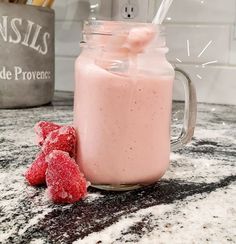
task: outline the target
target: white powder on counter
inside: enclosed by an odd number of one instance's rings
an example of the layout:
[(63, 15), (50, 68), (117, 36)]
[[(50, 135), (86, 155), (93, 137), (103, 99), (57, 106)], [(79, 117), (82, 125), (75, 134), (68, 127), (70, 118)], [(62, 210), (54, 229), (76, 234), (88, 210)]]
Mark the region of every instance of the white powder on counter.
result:
[[(102, 244), (118, 243), (122, 243), (126, 242), (131, 243), (150, 244), (158, 242), (158, 244), (175, 243), (187, 244), (192, 243), (203, 243), (207, 242), (212, 243), (227, 243), (231, 240), (233, 244), (236, 240), (236, 219), (232, 218), (232, 214), (236, 214), (236, 207), (233, 207), (236, 200), (236, 184), (222, 191), (222, 189), (212, 193), (205, 198), (202, 197), (205, 195), (196, 195), (188, 198), (183, 201), (179, 201), (174, 204), (166, 205), (160, 205), (141, 210), (135, 213), (122, 218), (116, 223), (102, 231), (101, 232), (93, 233), (81, 240), (76, 241), (72, 244), (87, 244), (96, 243), (100, 240)], [(153, 230), (151, 231), (145, 231), (145, 223), (143, 231), (145, 232), (142, 236), (135, 234), (129, 233), (129, 227), (133, 226), (137, 223), (142, 222), (146, 215), (147, 224), (146, 222), (147, 229)]]

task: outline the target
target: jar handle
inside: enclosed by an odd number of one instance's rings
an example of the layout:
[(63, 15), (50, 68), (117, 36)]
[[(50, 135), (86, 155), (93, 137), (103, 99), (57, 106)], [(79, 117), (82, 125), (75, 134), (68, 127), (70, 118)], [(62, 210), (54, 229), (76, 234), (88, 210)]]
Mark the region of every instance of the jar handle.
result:
[(189, 76), (186, 72), (181, 69), (176, 67), (174, 72), (180, 73), (183, 78), (184, 79), (181, 79), (184, 89), (185, 95), (185, 100), (184, 117), (183, 126), (180, 134), (178, 138), (176, 139), (172, 139), (171, 142), (171, 148), (172, 150), (176, 150), (182, 147), (186, 144), (191, 140), (194, 133), (195, 125), (196, 125), (197, 109), (197, 100), (195, 87)]

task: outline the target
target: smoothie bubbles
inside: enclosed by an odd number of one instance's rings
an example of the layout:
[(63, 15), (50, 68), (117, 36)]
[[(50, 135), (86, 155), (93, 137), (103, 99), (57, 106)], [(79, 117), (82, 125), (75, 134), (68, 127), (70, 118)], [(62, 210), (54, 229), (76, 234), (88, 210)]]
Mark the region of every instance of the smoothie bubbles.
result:
[[(170, 131), (172, 100), (172, 91), (175, 72), (173, 68), (166, 59), (167, 48), (165, 44), (165, 39), (162, 26), (151, 23), (135, 23), (103, 21), (92, 21), (85, 24), (83, 49), (75, 64), (75, 79), (74, 124), (78, 135), (77, 156), (77, 162), (88, 181), (94, 186), (102, 189), (123, 190), (132, 189), (155, 182), (160, 179), (168, 168), (171, 145), (170, 140)], [(189, 120), (190, 116), (186, 116), (184, 129), (182, 134), (177, 144), (186, 143), (192, 135), (189, 131)], [(194, 98), (194, 94), (191, 90), (187, 79), (186, 84), (186, 96)], [(189, 104), (194, 108), (190, 101), (186, 107), (186, 115), (193, 111)]]

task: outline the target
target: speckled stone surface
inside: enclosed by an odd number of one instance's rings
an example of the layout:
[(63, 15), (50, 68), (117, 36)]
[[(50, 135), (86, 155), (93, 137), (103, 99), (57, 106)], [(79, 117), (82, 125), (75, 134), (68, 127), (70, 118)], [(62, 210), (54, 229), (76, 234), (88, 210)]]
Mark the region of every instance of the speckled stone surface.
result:
[[(13, 110), (0, 110), (0, 243), (88, 243), (159, 243), (236, 243), (236, 124), (236, 106), (207, 105), (199, 104), (197, 128), (192, 143), (183, 149), (171, 154), (171, 164), (169, 170), (160, 182), (142, 189), (120, 193), (99, 191), (91, 188), (86, 199), (73, 205), (54, 205), (47, 198), (44, 187), (36, 188), (31, 187), (26, 184), (22, 175), (33, 160), (38, 149), (34, 141), (33, 125), (40, 120), (47, 120), (64, 124), (72, 122), (72, 93), (57, 93), (53, 105), (29, 109)], [(179, 110), (182, 104), (176, 103), (174, 107), (174, 120), (178, 123)]]

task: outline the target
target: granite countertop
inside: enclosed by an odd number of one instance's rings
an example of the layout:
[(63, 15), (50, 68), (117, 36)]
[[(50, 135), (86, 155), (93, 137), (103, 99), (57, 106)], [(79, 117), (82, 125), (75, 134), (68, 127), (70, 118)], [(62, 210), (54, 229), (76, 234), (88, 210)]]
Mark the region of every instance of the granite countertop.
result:
[[(34, 124), (40, 120), (47, 120), (62, 123), (72, 123), (72, 93), (57, 93), (53, 105), (21, 110), (0, 110), (0, 243), (86, 243), (90, 244), (97, 243), (187, 243), (236, 243), (236, 151), (236, 106), (228, 106), (199, 104), (197, 126), (193, 141), (186, 148), (171, 154), (171, 165), (165, 176), (160, 182), (142, 189), (121, 193), (100, 191), (90, 188), (87, 198), (73, 205), (54, 205), (47, 199), (44, 187), (38, 188), (31, 187), (26, 184), (22, 175), (33, 160), (38, 149), (35, 143), (33, 128)], [(180, 104), (176, 103), (174, 107), (177, 114)]]

